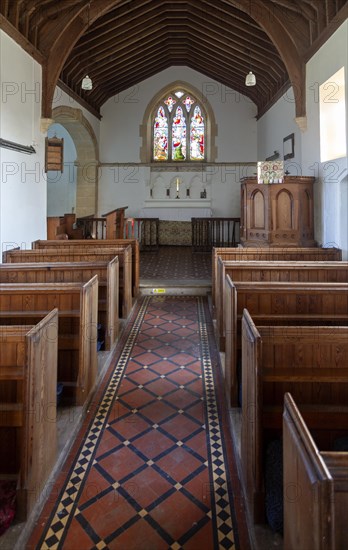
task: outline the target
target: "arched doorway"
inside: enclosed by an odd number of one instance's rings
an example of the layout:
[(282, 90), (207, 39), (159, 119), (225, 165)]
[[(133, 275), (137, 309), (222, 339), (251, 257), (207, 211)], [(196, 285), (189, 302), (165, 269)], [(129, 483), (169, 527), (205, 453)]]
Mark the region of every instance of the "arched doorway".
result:
[(67, 131), (73, 140), (76, 150), (76, 203), (75, 210), (77, 217), (80, 217), (92, 214), (97, 214), (98, 208), (98, 174), (99, 152), (97, 140), (93, 128), (85, 117), (80, 109), (64, 106), (59, 106), (52, 110), (52, 117), (55, 123), (61, 124)]

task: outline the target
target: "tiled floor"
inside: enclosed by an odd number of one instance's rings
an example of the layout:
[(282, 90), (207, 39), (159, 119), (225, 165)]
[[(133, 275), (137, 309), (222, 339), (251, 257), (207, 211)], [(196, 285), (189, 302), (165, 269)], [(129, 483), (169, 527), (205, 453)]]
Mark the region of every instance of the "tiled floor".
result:
[(220, 367), (206, 298), (182, 296), (154, 296), (141, 299), (123, 336), (116, 359), (96, 397), (83, 427), (31, 536), (27, 549), (51, 548), (69, 550), (106, 549), (139, 550), (201, 550), (238, 548), (248, 550), (249, 544), (241, 495), (232, 449), (226, 409), (221, 391)]
[(160, 279), (185, 281), (190, 280), (211, 280), (212, 257), (211, 253), (194, 253), (191, 246), (161, 246), (157, 252), (142, 252), (140, 258), (140, 276), (142, 280), (156, 280)]

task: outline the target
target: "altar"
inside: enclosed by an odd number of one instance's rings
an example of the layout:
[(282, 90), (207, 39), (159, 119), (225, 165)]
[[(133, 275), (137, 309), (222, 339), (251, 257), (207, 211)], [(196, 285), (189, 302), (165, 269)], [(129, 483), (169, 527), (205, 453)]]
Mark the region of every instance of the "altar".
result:
[(192, 242), (192, 229), (191, 218), (200, 217), (208, 218), (212, 217), (211, 201), (207, 199), (194, 200), (174, 199), (166, 199), (162, 200), (157, 200), (145, 201), (144, 208), (140, 210), (140, 218), (159, 218), (159, 245), (168, 245), (191, 246)]

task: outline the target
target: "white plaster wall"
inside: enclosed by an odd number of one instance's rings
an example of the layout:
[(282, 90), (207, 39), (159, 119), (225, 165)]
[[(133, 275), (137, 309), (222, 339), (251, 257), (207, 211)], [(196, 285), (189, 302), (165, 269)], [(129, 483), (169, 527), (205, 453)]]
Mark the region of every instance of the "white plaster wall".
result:
[(118, 207), (128, 206), (129, 207), (126, 211), (126, 216), (131, 217), (139, 217), (139, 211), (143, 207), (146, 196), (147, 188), (150, 178), (150, 169), (145, 166), (139, 166), (135, 164), (129, 164), (125, 163), (115, 166), (101, 166), (99, 172), (99, 180), (98, 215), (102, 215)]
[(280, 155), (280, 160), (284, 158), (283, 143), (283, 139), (294, 132), (294, 150), (295, 154), (294, 158), (285, 161), (285, 168), (289, 171), (291, 175), (301, 175), (301, 143), (302, 139), (301, 132), (295, 121), (295, 106), (293, 89), (289, 88), (285, 94), (260, 118), (257, 125), (258, 139), (258, 160), (261, 161), (274, 154), (276, 150)]
[(41, 66), (35, 61), (5, 33), (0, 30), (0, 87), (1, 91), (0, 112), (0, 134), (2, 138), (25, 145), (33, 145), (37, 153), (29, 155), (1, 148), (0, 225), (0, 237), (2, 249), (6, 247), (20, 246), (30, 248), (33, 240), (46, 237), (46, 176), (44, 170), (44, 137), (40, 131), (41, 101)]
[(52, 103), (52, 109), (61, 106), (67, 106), (72, 108), (81, 110), (84, 116), (88, 121), (91, 125), (94, 131), (97, 141), (99, 141), (100, 127), (100, 120), (96, 117), (79, 103), (71, 97), (64, 91), (58, 86), (55, 89), (54, 97)]
[[(146, 108), (160, 90), (172, 82), (179, 80), (187, 83), (203, 93), (212, 107), (217, 125), (217, 134), (215, 143), (217, 147), (217, 162), (215, 166), (209, 167), (206, 175), (198, 173), (202, 178), (209, 178), (214, 215), (219, 216), (238, 216), (240, 211), (239, 198), (240, 186), (239, 177), (241, 172), (246, 175), (241, 167), (226, 167), (223, 163), (237, 163), (243, 165), (257, 160), (257, 141), (256, 106), (245, 97), (191, 69), (184, 67), (171, 67), (116, 96), (108, 100), (101, 109), (102, 119), (100, 126), (100, 158), (102, 165), (100, 170), (99, 189), (99, 214), (119, 206), (130, 205), (126, 215), (136, 216), (143, 207), (148, 191), (148, 186), (152, 176), (148, 166), (139, 165), (141, 141), (140, 130)], [(187, 181), (194, 176), (195, 172), (179, 173), (180, 177)], [(163, 177), (169, 179), (179, 174), (163, 172)], [(107, 163), (118, 163), (112, 167)]]
[[(315, 220), (316, 238), (320, 244), (335, 244), (343, 250), (344, 258), (348, 259), (348, 236), (346, 230), (347, 226), (345, 220), (348, 215), (347, 193), (346, 192), (348, 158), (346, 157), (322, 163), (320, 161), (319, 94), (319, 87), (343, 66), (345, 67), (346, 112), (348, 112), (348, 22), (346, 21), (307, 63), (307, 79), (306, 83), (307, 97), (307, 112), (308, 128), (302, 137), (302, 163), (304, 175), (314, 175), (317, 179), (315, 186)], [(348, 123), (346, 120), (348, 134)]]
[(48, 137), (56, 137), (64, 140), (64, 159), (63, 172), (51, 171), (47, 172), (47, 216), (61, 216), (67, 213), (73, 212), (76, 207), (76, 173), (77, 169), (75, 164), (76, 158), (76, 149), (73, 141), (70, 135), (64, 127), (60, 124), (55, 123), (50, 126), (47, 133)]

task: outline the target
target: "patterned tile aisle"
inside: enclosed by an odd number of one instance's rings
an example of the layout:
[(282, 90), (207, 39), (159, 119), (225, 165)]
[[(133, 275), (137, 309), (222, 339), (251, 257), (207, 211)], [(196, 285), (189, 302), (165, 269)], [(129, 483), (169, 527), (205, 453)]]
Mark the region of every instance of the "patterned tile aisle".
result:
[(27, 545), (28, 549), (49, 548), (71, 550), (103, 549), (132, 550), (212, 550), (237, 548), (247, 550), (249, 545), (242, 503), (223, 403), (217, 353), (215, 348), (206, 298), (181, 296), (144, 297), (130, 323), (114, 366), (95, 399), (84, 428), (81, 432)]

